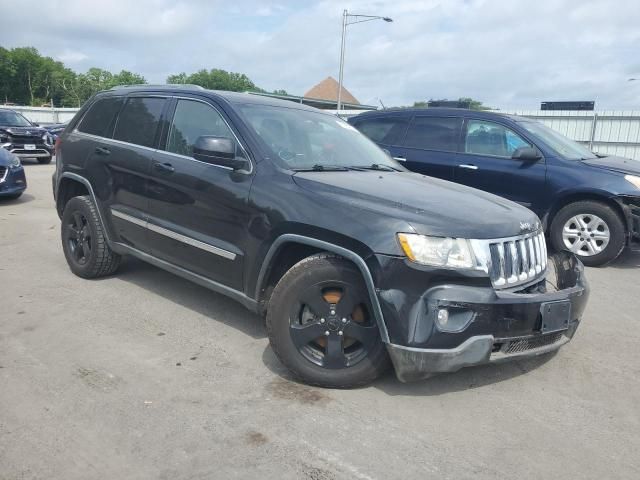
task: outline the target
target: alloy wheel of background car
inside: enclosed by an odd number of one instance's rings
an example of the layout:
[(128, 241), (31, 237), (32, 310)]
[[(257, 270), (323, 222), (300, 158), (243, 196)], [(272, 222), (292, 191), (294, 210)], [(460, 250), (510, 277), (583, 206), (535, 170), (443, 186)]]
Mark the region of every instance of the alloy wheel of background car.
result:
[(569, 219), (564, 225), (562, 234), (565, 247), (570, 251), (580, 256), (592, 256), (602, 252), (608, 246), (610, 239), (610, 231), (608, 226), (604, 220), (596, 215), (586, 214), (580, 214)]
[(270, 342), (277, 357), (296, 377), (307, 383), (331, 388), (347, 388), (368, 384), (383, 373), (390, 365), (386, 349), (380, 338), (378, 326), (373, 316), (366, 287), (359, 271), (352, 263), (340, 257), (329, 254), (319, 254), (307, 258), (294, 265), (280, 280), (274, 289), (269, 302), (266, 321)]
[(586, 266), (603, 266), (618, 257), (624, 248), (626, 241), (626, 230), (621, 216), (610, 206), (601, 202), (588, 200), (571, 203), (565, 206), (555, 215), (550, 228), (550, 239), (553, 246), (556, 250), (567, 250), (576, 254)]
[(107, 244), (103, 229), (95, 206), (89, 196), (78, 196), (69, 200), (65, 206), (62, 217), (61, 230), (62, 247), (70, 269), (77, 275), (84, 278), (96, 278), (111, 274), (118, 268), (120, 261), (120, 256), (113, 252)]

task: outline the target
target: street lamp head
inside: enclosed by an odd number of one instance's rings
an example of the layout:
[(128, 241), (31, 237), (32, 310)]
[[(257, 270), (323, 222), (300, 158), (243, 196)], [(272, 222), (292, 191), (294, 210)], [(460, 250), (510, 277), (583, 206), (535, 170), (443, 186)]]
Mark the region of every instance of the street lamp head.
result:
[(386, 22), (393, 22), (393, 19), (388, 17), (383, 17), (382, 19)]

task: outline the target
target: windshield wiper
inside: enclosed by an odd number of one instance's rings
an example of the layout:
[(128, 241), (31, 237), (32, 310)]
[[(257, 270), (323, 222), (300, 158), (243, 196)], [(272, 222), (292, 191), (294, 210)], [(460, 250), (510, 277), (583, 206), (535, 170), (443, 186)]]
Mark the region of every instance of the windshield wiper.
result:
[(316, 164), (309, 168), (293, 169), (297, 172), (316, 171), (316, 172), (335, 171), (348, 171), (352, 168), (338, 165), (330, 165)]
[(388, 165), (380, 164), (372, 164), (368, 166), (354, 166), (353, 168), (363, 169), (367, 170), (388, 171), (396, 171), (394, 172), (401, 171), (397, 169)]

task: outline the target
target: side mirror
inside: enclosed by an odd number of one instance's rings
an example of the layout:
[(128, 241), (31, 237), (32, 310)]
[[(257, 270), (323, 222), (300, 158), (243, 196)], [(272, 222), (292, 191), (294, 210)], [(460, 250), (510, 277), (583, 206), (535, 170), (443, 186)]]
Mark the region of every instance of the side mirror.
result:
[(38, 127), (40, 127), (40, 124), (35, 122), (31, 122), (33, 126)]
[(536, 161), (542, 158), (542, 156), (536, 148), (530, 147), (521, 147), (516, 149), (512, 155), (512, 159), (524, 161)]
[(193, 157), (197, 160), (204, 162), (222, 166), (230, 168), (234, 170), (249, 170), (249, 160), (236, 156), (236, 142), (230, 138), (213, 136), (199, 136), (194, 146)]

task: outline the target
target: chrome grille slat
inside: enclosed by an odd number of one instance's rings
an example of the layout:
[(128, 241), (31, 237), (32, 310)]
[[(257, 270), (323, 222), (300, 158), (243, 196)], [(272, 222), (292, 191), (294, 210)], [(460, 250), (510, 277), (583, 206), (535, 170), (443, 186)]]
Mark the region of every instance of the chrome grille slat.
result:
[(487, 247), (489, 251), (488, 257), (492, 263), (489, 273), (495, 287), (511, 287), (520, 285), (542, 277), (546, 271), (547, 257), (547, 251), (543, 232), (537, 232), (509, 238), (488, 241)]

